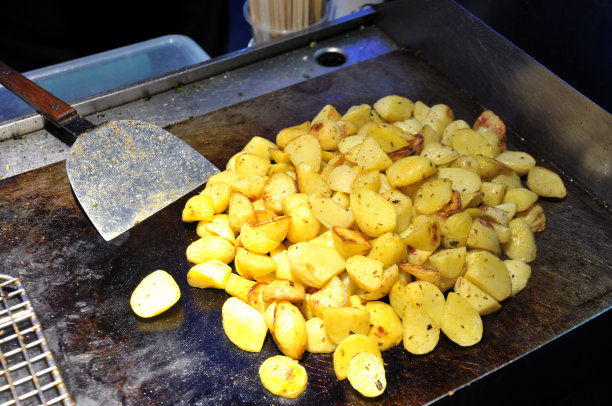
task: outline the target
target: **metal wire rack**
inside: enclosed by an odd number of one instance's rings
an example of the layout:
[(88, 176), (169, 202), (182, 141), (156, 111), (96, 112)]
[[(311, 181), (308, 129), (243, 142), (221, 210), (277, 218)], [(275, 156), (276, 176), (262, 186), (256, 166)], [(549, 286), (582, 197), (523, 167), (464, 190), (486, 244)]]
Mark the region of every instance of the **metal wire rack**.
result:
[(73, 405), (63, 380), (57, 367), (43, 335), (42, 330), (31, 304), (19, 279), (6, 275), (0, 274), (0, 360), (2, 367), (0, 371), (0, 406), (16, 405), (20, 406), (41, 405)]

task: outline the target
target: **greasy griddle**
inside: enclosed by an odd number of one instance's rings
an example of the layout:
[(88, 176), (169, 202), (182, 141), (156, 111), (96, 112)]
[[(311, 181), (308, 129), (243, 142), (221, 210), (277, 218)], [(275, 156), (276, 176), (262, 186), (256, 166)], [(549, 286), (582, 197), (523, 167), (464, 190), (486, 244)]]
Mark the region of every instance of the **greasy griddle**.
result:
[[(420, 357), (408, 354), (401, 345), (384, 353), (388, 384), (384, 397), (368, 401), (334, 375), (330, 355), (306, 354), (302, 362), (309, 374), (309, 387), (297, 401), (286, 402), (269, 394), (259, 383), (258, 367), (265, 358), (279, 353), (269, 335), (260, 354), (244, 353), (228, 341), (222, 330), (220, 309), (227, 295), (223, 290), (189, 288), (185, 278), (190, 266), (185, 257), (186, 246), (197, 238), (194, 225), (181, 223), (181, 211), (187, 196), (111, 242), (104, 242), (78, 207), (62, 162), (0, 181), (0, 260), (4, 272), (20, 276), (37, 312), (72, 398), (79, 404), (89, 401), (107, 405), (206, 404), (343, 404), (424, 404), (455, 390), (550, 341), (609, 308), (612, 303), (612, 263), (607, 232), (612, 229), (611, 216), (579, 186), (565, 178), (569, 196), (562, 201), (540, 200), (547, 216), (547, 231), (537, 235), (538, 257), (532, 264), (532, 277), (523, 293), (504, 302), (501, 310), (484, 318), (484, 335), (480, 344), (462, 349), (441, 335), (439, 346), (431, 353)], [(221, 167), (255, 135), (273, 139), (281, 128), (312, 119), (327, 102), (342, 112), (353, 104), (372, 103), (386, 94), (401, 94), (428, 104), (445, 103), (453, 109), (456, 117), (472, 123), (484, 107), (408, 50), (401, 50), (174, 125), (169, 130)], [(144, 275), (161, 268), (173, 275), (181, 288), (182, 298), (171, 310), (152, 320), (139, 319), (130, 311), (129, 296)], [(509, 130), (509, 148), (525, 150), (539, 159), (547, 147), (529, 144), (529, 134), (518, 135)]]

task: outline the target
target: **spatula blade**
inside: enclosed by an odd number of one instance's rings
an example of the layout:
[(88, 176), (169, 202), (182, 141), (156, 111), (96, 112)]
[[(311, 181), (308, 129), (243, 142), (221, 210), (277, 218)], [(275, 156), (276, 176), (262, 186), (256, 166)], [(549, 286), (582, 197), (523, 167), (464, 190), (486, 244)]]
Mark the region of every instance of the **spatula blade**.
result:
[(66, 162), (66, 169), (74, 192), (84, 210), (95, 227), (106, 241), (111, 240), (201, 185), (211, 176), (219, 171), (215, 166), (190, 146), (168, 132), (150, 123), (134, 120), (119, 120), (102, 124), (79, 137), (72, 147), (70, 154)]

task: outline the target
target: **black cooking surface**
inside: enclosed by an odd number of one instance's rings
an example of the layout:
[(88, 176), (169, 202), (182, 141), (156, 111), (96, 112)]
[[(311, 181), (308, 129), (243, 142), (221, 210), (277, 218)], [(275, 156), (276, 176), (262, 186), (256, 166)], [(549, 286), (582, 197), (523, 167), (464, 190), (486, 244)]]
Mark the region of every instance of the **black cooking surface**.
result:
[[(612, 264), (608, 232), (612, 227), (611, 215), (590, 198), (580, 186), (565, 178), (569, 196), (562, 201), (540, 201), (547, 214), (547, 230), (537, 235), (538, 257), (532, 264), (532, 277), (526, 289), (516, 297), (506, 301), (500, 311), (484, 318), (484, 337), (478, 345), (463, 349), (443, 337), (434, 352), (423, 356), (410, 355), (400, 346), (383, 353), (388, 381), (387, 392), (379, 399), (367, 400), (351, 388), (347, 381), (336, 381), (329, 355), (306, 354), (302, 362), (309, 374), (309, 386), (297, 400), (283, 400), (268, 393), (259, 382), (258, 367), (265, 358), (280, 353), (269, 336), (261, 353), (253, 354), (238, 349), (227, 339), (222, 331), (220, 309), (228, 295), (221, 290), (189, 288), (185, 278), (190, 266), (185, 257), (186, 246), (197, 238), (193, 225), (181, 222), (181, 212), (187, 196), (111, 242), (105, 242), (85, 217), (71, 191), (63, 162), (0, 181), (0, 261), (3, 273), (19, 276), (31, 300), (72, 397), (78, 404), (133, 405), (198, 404), (420, 404), (430, 402), (526, 354), (609, 308), (612, 303)], [(168, 130), (185, 140), (220, 168), (255, 135), (274, 139), (278, 130), (313, 118), (324, 104), (330, 103), (343, 113), (353, 104), (372, 103), (384, 95), (395, 93), (430, 104), (445, 103), (453, 109), (456, 117), (472, 123), (484, 107), (409, 51), (398, 51), (174, 125)], [(182, 298), (171, 310), (151, 320), (138, 319), (129, 308), (130, 294), (143, 277), (159, 268), (172, 274), (182, 290)], [(509, 133), (509, 146), (541, 157), (547, 146), (529, 144), (529, 134)]]

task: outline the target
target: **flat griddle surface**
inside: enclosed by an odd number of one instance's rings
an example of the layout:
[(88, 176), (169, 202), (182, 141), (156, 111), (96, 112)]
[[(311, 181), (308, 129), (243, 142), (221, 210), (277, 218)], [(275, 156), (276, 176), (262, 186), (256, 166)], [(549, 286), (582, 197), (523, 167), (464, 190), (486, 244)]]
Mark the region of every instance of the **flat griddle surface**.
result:
[[(194, 225), (181, 223), (181, 212), (187, 196), (109, 243), (103, 240), (88, 221), (73, 196), (63, 162), (0, 181), (0, 262), (5, 273), (20, 277), (29, 294), (72, 397), (79, 404), (131, 405), (194, 404), (338, 404), (346, 403), (419, 404), (430, 402), (524, 355), (601, 313), (612, 306), (612, 257), (610, 253), (608, 231), (612, 229), (612, 217), (579, 186), (565, 178), (569, 196), (562, 201), (540, 200), (547, 216), (547, 231), (536, 235), (539, 256), (532, 264), (532, 277), (526, 289), (517, 296), (504, 302), (501, 310), (484, 318), (484, 335), (481, 343), (469, 348), (461, 348), (442, 336), (438, 347), (426, 356), (409, 355), (401, 345), (384, 353), (388, 386), (383, 398), (368, 400), (356, 393), (346, 381), (336, 381), (329, 355), (306, 354), (303, 361), (309, 375), (308, 390), (293, 402), (271, 396), (259, 383), (258, 368), (265, 358), (279, 353), (269, 335), (261, 353), (244, 353), (228, 341), (222, 330), (220, 309), (227, 295), (223, 290), (189, 288), (185, 278), (190, 266), (185, 257), (186, 246), (197, 238)], [(169, 130), (186, 141), (220, 168), (255, 135), (273, 139), (280, 129), (312, 119), (324, 104), (332, 104), (342, 113), (353, 104), (372, 103), (386, 94), (401, 94), (428, 104), (445, 103), (453, 109), (456, 117), (472, 123), (484, 107), (409, 51), (399, 51), (365, 62), (174, 125)], [(152, 320), (140, 320), (130, 311), (129, 300), (132, 291), (144, 276), (159, 268), (172, 274), (180, 286), (183, 298), (171, 310)], [(521, 134), (525, 141), (510, 131), (509, 148), (526, 150), (539, 159), (546, 147), (529, 144), (529, 134)]]

